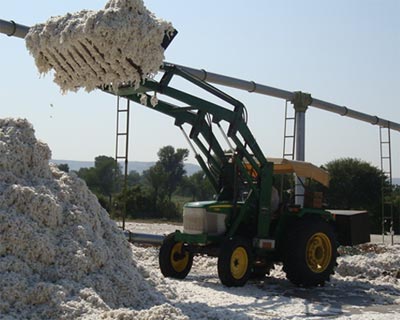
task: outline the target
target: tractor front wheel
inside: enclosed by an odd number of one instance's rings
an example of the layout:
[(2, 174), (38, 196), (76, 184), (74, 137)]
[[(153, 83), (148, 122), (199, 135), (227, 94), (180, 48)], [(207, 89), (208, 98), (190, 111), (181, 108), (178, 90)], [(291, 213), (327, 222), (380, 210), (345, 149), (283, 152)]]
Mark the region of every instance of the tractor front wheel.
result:
[(299, 286), (308, 287), (313, 286), (324, 285), (325, 281), (329, 281), (330, 275), (334, 273), (334, 268), (336, 264), (337, 252), (336, 237), (330, 224), (321, 218), (316, 217), (314, 218), (302, 218), (293, 222), (288, 229), (288, 234), (283, 254), (284, 258), (283, 265), (283, 269), (286, 273), (287, 278), (293, 283)]
[(220, 252), (218, 260), (218, 275), (223, 285), (230, 287), (234, 286), (236, 287), (243, 286), (248, 280), (251, 274), (253, 260), (252, 255), (252, 251), (250, 243), (246, 239), (240, 238), (232, 238), (234, 239), (229, 239), (223, 242), (220, 248)]
[(165, 277), (169, 277), (179, 279), (184, 279), (188, 274), (192, 266), (193, 260), (193, 254), (187, 251), (183, 242), (176, 242), (174, 236), (174, 232), (165, 238), (160, 249), (159, 256), (159, 264), (161, 272)]

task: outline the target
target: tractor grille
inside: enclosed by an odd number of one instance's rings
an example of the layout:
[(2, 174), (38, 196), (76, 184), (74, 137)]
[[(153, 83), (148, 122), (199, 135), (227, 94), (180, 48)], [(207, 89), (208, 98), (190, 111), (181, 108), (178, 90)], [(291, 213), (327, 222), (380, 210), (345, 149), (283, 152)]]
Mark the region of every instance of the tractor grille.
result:
[(225, 214), (208, 212), (203, 208), (195, 208), (185, 207), (183, 211), (183, 228), (184, 233), (191, 234), (202, 234), (206, 233), (212, 235), (218, 235), (223, 233), (226, 231), (225, 220), (226, 216)]
[(206, 228), (205, 224), (205, 220), (206, 210), (203, 208), (187, 208), (185, 207), (183, 211), (183, 228), (184, 233), (193, 234), (200, 234), (204, 233)]

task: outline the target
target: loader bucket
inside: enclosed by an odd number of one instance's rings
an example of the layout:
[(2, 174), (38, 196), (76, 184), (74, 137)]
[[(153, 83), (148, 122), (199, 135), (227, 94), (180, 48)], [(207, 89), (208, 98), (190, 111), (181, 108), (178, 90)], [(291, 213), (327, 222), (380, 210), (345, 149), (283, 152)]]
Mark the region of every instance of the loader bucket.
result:
[(10, 36), (25, 37), (27, 48), (35, 60), (38, 70), (42, 75), (54, 70), (54, 82), (60, 86), (62, 92), (73, 91), (83, 88), (89, 92), (99, 87), (108, 86), (116, 90), (119, 86), (128, 85), (137, 87), (147, 78), (152, 78), (159, 71), (164, 59), (164, 51), (169, 45), (177, 33), (171, 23), (157, 18), (146, 8), (141, 0), (127, 0), (125, 1), (109, 1), (103, 10), (95, 11), (84, 10), (76, 13), (50, 18), (46, 23), (38, 24), (29, 28), (15, 23), (0, 20), (0, 32)]
[(175, 29), (173, 29), (168, 35), (167, 32), (164, 36), (163, 40), (161, 44), (161, 47), (165, 50), (167, 49), (170, 44), (177, 34), (179, 32)]

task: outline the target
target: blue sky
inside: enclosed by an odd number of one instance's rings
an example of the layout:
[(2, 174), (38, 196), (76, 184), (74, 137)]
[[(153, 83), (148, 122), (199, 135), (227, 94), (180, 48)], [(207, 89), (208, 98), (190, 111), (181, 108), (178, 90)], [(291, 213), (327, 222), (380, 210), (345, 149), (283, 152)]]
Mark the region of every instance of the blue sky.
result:
[[(249, 1), (221, 0), (217, 1), (147, 0), (145, 5), (159, 17), (171, 21), (180, 32), (166, 52), (167, 61), (254, 81), (286, 90), (310, 92), (314, 97), (400, 123), (398, 92), (400, 85), (400, 1), (343, 0), (331, 1)], [(49, 144), (55, 159), (93, 160), (95, 156), (102, 154), (113, 156), (115, 145), (115, 98), (102, 92), (61, 94), (58, 87), (52, 82), (52, 76), (39, 77), (32, 58), (26, 50), (23, 40), (0, 35), (0, 117), (25, 117), (33, 123), (38, 137)], [(340, 157), (357, 157), (379, 166), (379, 129), (375, 126), (311, 108), (307, 111), (306, 128), (306, 160), (319, 165)], [(147, 161), (155, 160), (160, 147), (169, 144), (179, 147), (188, 147), (183, 137), (170, 118), (138, 105), (133, 105), (130, 150), (130, 160)], [(249, 113), (249, 125), (266, 155), (277, 157), (282, 155), (284, 101), (237, 90), (225, 89), (246, 105)], [(0, 18), (30, 25), (45, 21), (51, 16), (87, 9), (101, 9), (106, 1), (65, 1), (37, 0), (30, 2), (8, 1), (2, 5)], [(392, 132), (393, 174), (400, 178), (400, 132)]]

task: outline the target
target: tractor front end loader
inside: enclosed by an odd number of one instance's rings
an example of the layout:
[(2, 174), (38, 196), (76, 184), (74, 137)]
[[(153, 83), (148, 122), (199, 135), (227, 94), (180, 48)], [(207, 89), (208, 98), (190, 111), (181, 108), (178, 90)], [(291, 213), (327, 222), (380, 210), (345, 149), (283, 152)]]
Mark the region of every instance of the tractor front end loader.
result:
[[(200, 254), (218, 258), (218, 274), (222, 283), (227, 286), (243, 286), (251, 276), (262, 276), (268, 273), (275, 262), (282, 262), (288, 278), (294, 283), (301, 286), (323, 285), (333, 272), (336, 261), (336, 238), (332, 225), (333, 217), (329, 212), (319, 208), (303, 208), (287, 203), (279, 203), (273, 183), (274, 168), (279, 166), (265, 157), (247, 125), (247, 111), (243, 104), (210, 84), (199, 79), (177, 66), (165, 63), (163, 67), (164, 75), (159, 81), (147, 80), (138, 88), (128, 86), (122, 87), (117, 90), (104, 88), (105, 91), (145, 105), (154, 110), (175, 118), (175, 123), (182, 131), (192, 149), (199, 164), (215, 190), (215, 200), (187, 203), (183, 208), (183, 231), (176, 231), (165, 238), (160, 248), (159, 263), (162, 274), (167, 277), (182, 279), (186, 277), (192, 267), (193, 257)], [(205, 94), (211, 95), (213, 101), (219, 99), (219, 104), (174, 88), (170, 83), (177, 77), (183, 79), (203, 90)], [(159, 98), (166, 95), (168, 101)], [(154, 97), (157, 93), (157, 100), (154, 104)]]

